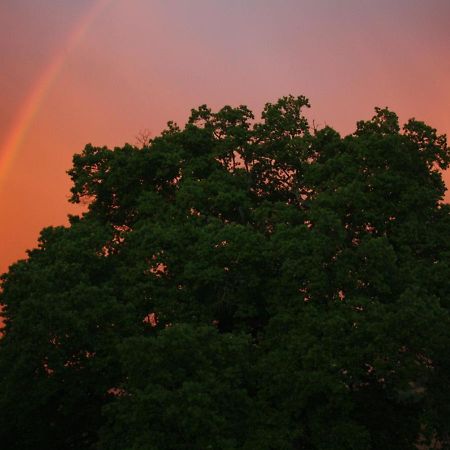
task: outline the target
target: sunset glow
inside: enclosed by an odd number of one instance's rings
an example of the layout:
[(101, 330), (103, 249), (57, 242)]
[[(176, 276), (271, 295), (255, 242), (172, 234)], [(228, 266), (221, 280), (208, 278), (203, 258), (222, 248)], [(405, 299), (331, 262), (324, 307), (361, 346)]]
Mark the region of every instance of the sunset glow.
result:
[(70, 168), (72, 154), (81, 151), (86, 143), (112, 146), (135, 142), (139, 130), (148, 129), (156, 136), (170, 119), (184, 123), (191, 108), (205, 103), (215, 109), (227, 104), (245, 104), (259, 112), (264, 102), (290, 93), (307, 95), (313, 105), (307, 116), (318, 126), (331, 125), (344, 135), (353, 131), (356, 120), (371, 117), (374, 106), (388, 106), (398, 113), (402, 122), (413, 116), (448, 134), (450, 130), (450, 32), (448, 26), (450, 3), (446, 0), (378, 2), (350, 0), (342, 1), (198, 0), (188, 1), (100, 0), (60, 1), (7, 0), (0, 5), (0, 39), (3, 57), (0, 87), (2, 98), (0, 115), (0, 273), (35, 245), (38, 233), (44, 226), (65, 224), (67, 213), (77, 211), (67, 201), (70, 185), (66, 172)]

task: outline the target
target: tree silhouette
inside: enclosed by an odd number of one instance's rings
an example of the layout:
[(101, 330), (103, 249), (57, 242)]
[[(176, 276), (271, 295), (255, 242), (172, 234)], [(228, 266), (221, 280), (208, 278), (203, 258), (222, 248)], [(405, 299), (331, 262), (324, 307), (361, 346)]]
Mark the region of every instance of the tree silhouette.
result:
[(2, 276), (0, 303), (4, 305), (5, 335), (0, 341), (0, 442), (8, 449), (230, 449), (414, 449), (419, 441), (449, 445), (450, 401), (450, 206), (442, 201), (445, 189), (441, 173), (450, 164), (450, 151), (443, 136), (424, 123), (412, 119), (401, 129), (395, 112), (377, 107), (373, 119), (358, 122), (355, 134), (343, 137), (330, 127), (311, 129), (301, 110), (310, 106), (307, 98), (289, 96), (265, 105), (260, 122), (246, 106), (226, 107), (214, 113), (205, 105), (193, 110), (184, 129), (170, 122), (167, 129), (140, 148), (128, 145), (113, 150), (89, 145), (72, 159), (72, 202), (88, 201), (89, 210), (80, 217), (70, 217), (70, 226), (43, 229), (38, 246)]

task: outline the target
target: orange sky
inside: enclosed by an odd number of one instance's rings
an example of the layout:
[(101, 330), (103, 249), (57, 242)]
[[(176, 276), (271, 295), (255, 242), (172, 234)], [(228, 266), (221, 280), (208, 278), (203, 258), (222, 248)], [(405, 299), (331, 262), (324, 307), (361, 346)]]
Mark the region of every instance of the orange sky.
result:
[[(70, 168), (72, 154), (80, 151), (86, 143), (112, 146), (135, 142), (138, 131), (147, 128), (157, 135), (168, 120), (185, 122), (191, 108), (206, 103), (215, 108), (228, 104), (246, 104), (258, 113), (264, 103), (290, 93), (309, 96), (313, 107), (308, 116), (320, 125), (329, 124), (342, 133), (351, 133), (357, 120), (370, 117), (374, 106), (388, 106), (398, 113), (403, 121), (413, 116), (448, 134), (450, 129), (450, 2), (446, 0), (261, 0), (47, 0), (3, 0), (0, 4), (0, 45), (1, 51), (0, 94), (0, 273), (34, 246), (40, 229), (45, 226), (65, 223), (67, 213), (76, 211), (67, 202), (70, 184), (65, 171)], [(450, 174), (445, 175), (450, 185)]]

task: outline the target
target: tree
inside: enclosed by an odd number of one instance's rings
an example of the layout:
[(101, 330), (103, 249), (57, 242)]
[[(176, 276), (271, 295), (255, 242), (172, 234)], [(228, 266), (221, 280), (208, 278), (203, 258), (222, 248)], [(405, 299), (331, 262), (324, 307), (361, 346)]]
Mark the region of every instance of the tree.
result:
[(128, 145), (112, 150), (89, 145), (72, 159), (72, 202), (87, 201), (88, 211), (80, 217), (71, 217), (70, 226), (44, 229), (37, 248), (3, 275), (0, 299), (6, 324), (0, 344), (0, 410), (0, 439), (8, 448), (182, 449), (415, 449), (417, 443), (435, 440), (449, 447), (450, 399), (450, 206), (443, 202), (445, 187), (441, 174), (450, 164), (450, 151), (443, 136), (424, 123), (412, 119), (401, 129), (394, 112), (376, 107), (373, 119), (358, 122), (355, 133), (344, 138), (329, 127), (312, 131), (302, 111), (310, 105), (306, 98), (289, 96), (266, 105), (258, 123), (247, 106), (225, 107), (214, 113), (205, 105), (195, 109), (183, 130), (171, 122), (163, 133), (139, 148)]

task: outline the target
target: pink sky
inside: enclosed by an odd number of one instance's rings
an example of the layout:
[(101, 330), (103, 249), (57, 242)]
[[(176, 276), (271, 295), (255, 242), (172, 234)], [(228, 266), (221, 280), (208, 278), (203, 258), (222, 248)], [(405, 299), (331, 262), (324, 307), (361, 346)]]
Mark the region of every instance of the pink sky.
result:
[[(318, 125), (329, 124), (342, 133), (353, 132), (355, 121), (372, 116), (373, 106), (388, 106), (399, 114), (402, 121), (414, 116), (437, 128), (442, 133), (450, 133), (450, 2), (446, 0), (380, 0), (376, 2), (367, 0), (78, 0), (3, 0), (0, 4), (0, 44), (2, 59), (0, 77), (0, 156), (13, 155), (7, 167), (0, 167), (0, 273), (34, 246), (40, 230), (43, 226), (65, 224), (67, 213), (75, 211), (67, 201), (70, 185), (66, 172), (70, 167), (73, 153), (81, 151), (85, 144), (120, 146), (126, 142), (135, 143), (139, 130), (148, 129), (156, 136), (168, 120), (185, 122), (191, 108), (206, 103), (214, 108), (229, 104), (246, 104), (258, 113), (265, 102), (290, 93), (309, 97), (313, 107), (308, 114)], [(38, 96), (33, 97), (39, 84), (48, 74), (47, 83)], [(31, 112), (26, 125), (20, 121), (27, 106)], [(14, 131), (21, 139), (11, 146)]]

